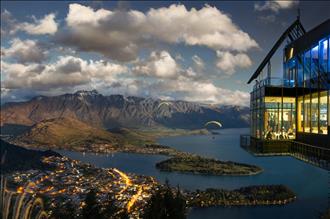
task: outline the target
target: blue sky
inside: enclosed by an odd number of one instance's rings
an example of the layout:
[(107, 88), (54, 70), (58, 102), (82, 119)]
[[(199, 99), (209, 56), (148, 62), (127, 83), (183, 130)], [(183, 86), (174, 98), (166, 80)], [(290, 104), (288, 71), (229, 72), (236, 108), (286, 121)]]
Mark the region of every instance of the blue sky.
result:
[[(56, 95), (83, 89), (88, 90), (95, 89), (106, 95), (116, 93), (166, 99), (180, 99), (207, 103), (244, 105), (248, 105), (250, 86), (245, 83), (282, 32), (296, 19), (298, 7), (301, 12), (301, 20), (304, 26), (308, 30), (329, 18), (330, 3), (313, 1), (289, 2), (282, 1), (264, 2), (259, 1), (191, 2), (158, 2), (154, 1), (112, 2), (91, 1), (85, 2), (38, 1), (34, 2), (1, 1), (1, 102), (26, 100), (36, 95)], [(281, 59), (282, 51), (280, 50), (272, 61), (273, 72), (276, 77), (282, 73)]]

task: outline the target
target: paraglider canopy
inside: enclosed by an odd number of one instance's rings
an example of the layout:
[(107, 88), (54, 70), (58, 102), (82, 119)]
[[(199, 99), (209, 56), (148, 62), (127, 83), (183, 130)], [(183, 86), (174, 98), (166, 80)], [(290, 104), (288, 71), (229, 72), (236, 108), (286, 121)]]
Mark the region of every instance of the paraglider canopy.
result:
[(173, 104), (170, 102), (162, 102), (158, 105), (158, 109), (159, 108), (164, 105), (165, 105), (169, 106)]
[(210, 121), (204, 124), (206, 125), (203, 126), (207, 126), (211, 124), (212, 124), (216, 125), (221, 128), (222, 126), (222, 124), (220, 122), (216, 121)]

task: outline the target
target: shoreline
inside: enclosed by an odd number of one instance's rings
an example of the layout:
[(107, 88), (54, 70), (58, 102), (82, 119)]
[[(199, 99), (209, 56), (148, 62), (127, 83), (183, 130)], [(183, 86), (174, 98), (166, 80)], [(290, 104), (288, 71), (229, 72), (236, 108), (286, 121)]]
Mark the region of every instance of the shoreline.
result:
[[(20, 176), (21, 171), (15, 171), (9, 175), (9, 182), (14, 184), (10, 186), (16, 194), (23, 193), (31, 193), (38, 194), (49, 193), (53, 202), (60, 203), (59, 197), (70, 197), (78, 195), (80, 201), (74, 205), (79, 205), (86, 195), (84, 191), (87, 187), (76, 186), (72, 187), (73, 179), (78, 174), (84, 182), (91, 185), (87, 188), (94, 187), (89, 183), (96, 182), (103, 182), (100, 191), (108, 191), (109, 194), (113, 194), (121, 199), (117, 203), (124, 203), (123, 207), (127, 209), (130, 215), (137, 216), (144, 211), (149, 199), (158, 188), (164, 188), (164, 184), (159, 182), (152, 176), (148, 176), (132, 173), (125, 173), (115, 168), (102, 168), (81, 161), (77, 161), (65, 156), (61, 157), (49, 156), (51, 157), (44, 157), (42, 161), (50, 166), (55, 166), (54, 170), (50, 170), (45, 172), (41, 170), (31, 170), (23, 174), (33, 174), (33, 179), (38, 186), (25, 191), (24, 182), (31, 182), (31, 179), (23, 177), (23, 181), (17, 184), (13, 182), (16, 176)], [(296, 194), (284, 185), (255, 185), (253, 186), (246, 186), (231, 190), (210, 188), (203, 190), (180, 190), (186, 203), (186, 211), (188, 212), (193, 208), (228, 207), (253, 206), (266, 206), (285, 205), (296, 200)], [(60, 184), (52, 184), (62, 180), (64, 175), (66, 179), (65, 182)], [(142, 191), (146, 198), (141, 200), (136, 198), (141, 195)], [(114, 179), (122, 182), (113, 184), (110, 181)], [(174, 187), (170, 187), (173, 193), (178, 190)], [(110, 184), (114, 188), (107, 190)], [(134, 188), (133, 190), (127, 188)]]
[[(269, 201), (265, 200), (261, 197), (257, 196), (254, 200), (241, 200), (239, 196), (235, 196), (237, 190), (243, 190), (241, 194), (245, 195), (244, 189), (247, 187), (239, 187), (238, 189), (232, 190), (210, 189), (212, 191), (220, 191), (227, 195), (224, 201), (222, 196), (213, 196), (207, 189), (204, 191), (197, 190), (189, 191), (185, 191), (188, 193), (187, 202), (189, 198), (194, 200), (196, 196), (200, 197), (201, 193), (205, 195), (201, 198), (201, 202), (197, 201), (193, 204), (187, 206), (187, 209), (193, 208), (224, 207), (228, 207), (251, 206), (274, 205), (283, 205), (295, 200), (296, 196), (288, 199), (284, 197), (284, 199), (274, 200)], [(168, 146), (160, 145), (147, 145), (142, 148), (146, 149), (144, 154), (151, 155), (163, 155), (171, 157), (165, 161), (175, 158), (179, 159), (182, 158), (192, 158), (205, 159), (209, 161), (216, 162), (225, 163), (225, 162), (210, 158), (207, 158), (185, 152), (178, 151), (175, 149)], [(132, 147), (127, 147), (126, 150), (113, 150), (112, 153), (132, 153), (137, 154), (135, 149), (131, 151)], [(261, 171), (251, 175), (251, 173), (243, 175), (244, 174), (219, 174), (225, 176), (240, 176), (255, 175), (261, 172)], [(183, 172), (186, 174), (201, 175), (200, 173)], [(260, 186), (253, 186), (258, 190), (266, 185)], [(74, 152), (82, 153), (84, 152), (70, 150)], [(213, 174), (201, 174), (204, 175), (215, 175)], [(239, 163), (229, 162), (232, 164), (237, 164)], [(163, 154), (160, 154), (159, 151), (163, 151)], [(90, 151), (89, 153), (94, 153), (96, 152)], [(101, 153), (103, 155), (110, 153)], [(129, 176), (131, 175), (127, 173)], [(210, 194), (211, 196), (207, 196)]]
[[(121, 153), (140, 154), (145, 155), (159, 155), (166, 156), (167, 158), (155, 164), (155, 168), (160, 171), (169, 172), (176, 172), (184, 174), (198, 175), (213, 176), (252, 176), (257, 175), (263, 172), (263, 169), (257, 166), (243, 163), (239, 163), (234, 161), (223, 161), (216, 159), (208, 157), (200, 156), (196, 154), (180, 151), (176, 149), (169, 146), (157, 144), (146, 144), (143, 146), (139, 146), (127, 145), (122, 148), (116, 148), (112, 147), (111, 150), (102, 150), (104, 145), (101, 145), (98, 147), (94, 144), (93, 148), (100, 148), (102, 149), (97, 151), (93, 150), (74, 150), (73, 148), (67, 149), (64, 147), (60, 147), (56, 146), (55, 148), (43, 147), (42, 148), (28, 145), (23, 145), (24, 147), (29, 149), (44, 150), (63, 150), (81, 153), (92, 153), (106, 155), (108, 154)], [(184, 165), (189, 168), (184, 169), (171, 165), (164, 166), (163, 164), (171, 163), (174, 160), (178, 161), (176, 165)], [(196, 168), (202, 166), (201, 165), (205, 167), (196, 171)], [(185, 163), (186, 160), (193, 162)], [(241, 171), (237, 171), (238, 168), (241, 168)]]
[(155, 167), (161, 171), (170, 172), (189, 173), (195, 175), (220, 176), (250, 176), (260, 174), (264, 170), (258, 166), (241, 163), (230, 161), (223, 161), (211, 158), (204, 157), (193, 154), (189, 154), (191, 155), (185, 156), (172, 157), (166, 160), (158, 162)]
[(253, 185), (251, 186), (247, 186), (236, 189), (230, 190), (209, 188), (201, 191), (197, 190), (193, 192), (187, 191), (185, 194), (188, 201), (188, 206), (192, 208), (224, 207), (252, 206), (265, 206), (284, 205), (292, 202), (296, 200), (296, 194), (284, 185)]

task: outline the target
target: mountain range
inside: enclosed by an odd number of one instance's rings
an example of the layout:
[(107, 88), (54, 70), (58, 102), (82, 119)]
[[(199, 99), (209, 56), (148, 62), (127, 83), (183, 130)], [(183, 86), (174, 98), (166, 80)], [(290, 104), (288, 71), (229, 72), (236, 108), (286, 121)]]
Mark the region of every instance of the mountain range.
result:
[(167, 104), (161, 104), (165, 101), (158, 99), (137, 97), (133, 96), (113, 95), (106, 96), (99, 93), (95, 90), (90, 91), (78, 91), (72, 94), (65, 94), (57, 96), (37, 96), (26, 102), (14, 102), (6, 103), (1, 106), (1, 126), (9, 125), (26, 126), (30, 127), (45, 120), (49, 120), (59, 118), (71, 118), (82, 122), (94, 127), (105, 129), (128, 128), (155, 128), (159, 127), (163, 128), (188, 129), (202, 129), (207, 121), (216, 120), (222, 123), (223, 128), (234, 128), (247, 127), (249, 124), (249, 108), (236, 106), (216, 106), (184, 101), (166, 101)]

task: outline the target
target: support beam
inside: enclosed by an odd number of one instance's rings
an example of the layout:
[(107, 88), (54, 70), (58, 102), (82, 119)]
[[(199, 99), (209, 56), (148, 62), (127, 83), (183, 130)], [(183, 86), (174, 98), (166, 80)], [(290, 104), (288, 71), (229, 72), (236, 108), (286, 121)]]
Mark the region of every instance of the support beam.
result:
[(257, 78), (260, 73), (264, 68), (269, 61), (280, 46), (288, 36), (290, 36), (290, 40), (294, 37), (290, 34), (292, 34), (294, 29), (297, 28), (301, 30), (301, 33), (299, 34), (303, 35), (306, 32), (299, 19), (298, 19), (293, 22), (293, 23), (281, 36), (278, 40), (261, 63), (255, 72), (249, 80), (248, 83), (249, 84), (256, 78)]

